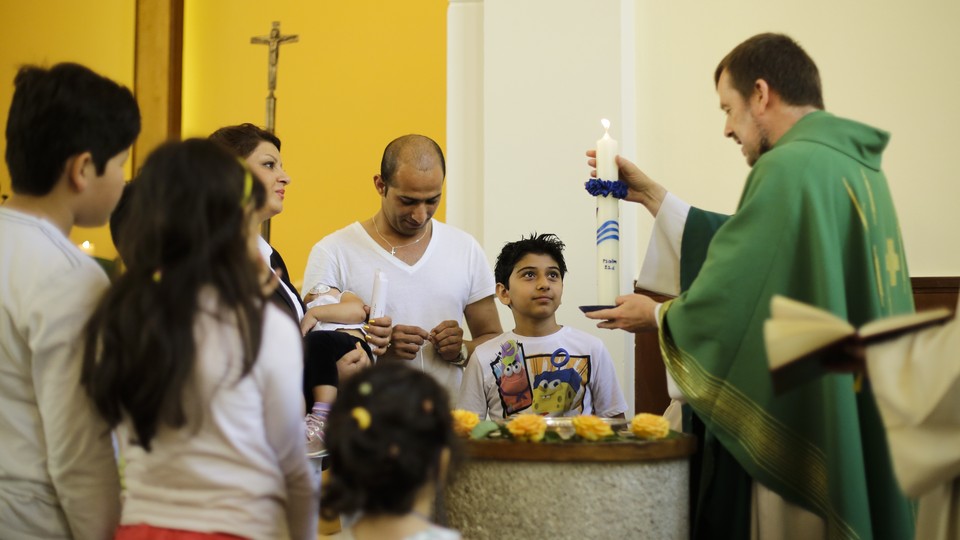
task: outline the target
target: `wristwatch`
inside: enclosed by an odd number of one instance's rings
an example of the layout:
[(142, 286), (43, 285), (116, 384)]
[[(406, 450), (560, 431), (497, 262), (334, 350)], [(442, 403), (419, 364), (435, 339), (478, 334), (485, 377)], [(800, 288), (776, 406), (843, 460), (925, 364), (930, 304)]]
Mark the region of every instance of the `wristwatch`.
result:
[(469, 354), (466, 342), (462, 342), (461, 350), (458, 356), (451, 364), (458, 367), (463, 367), (468, 362), (469, 358)]

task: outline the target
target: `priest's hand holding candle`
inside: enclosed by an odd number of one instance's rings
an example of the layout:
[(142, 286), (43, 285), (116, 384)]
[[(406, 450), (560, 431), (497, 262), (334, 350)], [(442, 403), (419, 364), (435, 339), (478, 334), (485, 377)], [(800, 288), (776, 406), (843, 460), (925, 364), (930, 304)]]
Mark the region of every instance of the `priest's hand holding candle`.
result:
[(603, 118), (604, 136), (597, 141), (596, 163), (599, 191), (594, 191), (596, 203), (597, 289), (597, 304), (601, 306), (613, 306), (619, 293), (619, 199), (608, 189), (602, 189), (616, 184), (619, 178), (616, 156), (618, 151), (618, 143), (609, 134), (610, 122)]

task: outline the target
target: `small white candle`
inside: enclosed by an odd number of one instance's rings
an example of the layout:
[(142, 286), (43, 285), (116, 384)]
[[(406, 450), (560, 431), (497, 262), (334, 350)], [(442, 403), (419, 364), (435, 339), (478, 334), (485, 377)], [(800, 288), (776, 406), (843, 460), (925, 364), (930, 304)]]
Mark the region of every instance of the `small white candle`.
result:
[(609, 135), (610, 121), (604, 118), (601, 121), (605, 131), (603, 137), (597, 141), (596, 160), (597, 178), (604, 180), (615, 181), (619, 179), (618, 169), (615, 158), (618, 152), (618, 142)]
[(95, 245), (89, 241), (85, 241), (78, 245), (79, 249), (86, 254), (92, 257), (95, 256)]

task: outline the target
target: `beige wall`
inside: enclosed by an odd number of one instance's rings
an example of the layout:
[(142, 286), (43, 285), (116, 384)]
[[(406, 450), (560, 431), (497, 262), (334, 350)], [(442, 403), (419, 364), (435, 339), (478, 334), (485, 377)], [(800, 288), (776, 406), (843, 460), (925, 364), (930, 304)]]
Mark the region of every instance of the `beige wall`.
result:
[(956, 31), (960, 16), (960, 3), (944, 0), (910, 3), (888, 0), (871, 3), (814, 0), (787, 4), (752, 0), (713, 2), (636, 0), (638, 160), (648, 173), (694, 204), (722, 211), (733, 211), (748, 170), (734, 142), (722, 138), (722, 119), (711, 77), (717, 62), (734, 46), (751, 35), (766, 31), (785, 32), (799, 41), (820, 67), (827, 110), (892, 132), (892, 140), (883, 159), (898, 209), (912, 276), (960, 275), (960, 250), (955, 249), (960, 216), (955, 207), (960, 197), (960, 183), (953, 169), (952, 154), (960, 145), (960, 132), (955, 125), (960, 118), (960, 34)]

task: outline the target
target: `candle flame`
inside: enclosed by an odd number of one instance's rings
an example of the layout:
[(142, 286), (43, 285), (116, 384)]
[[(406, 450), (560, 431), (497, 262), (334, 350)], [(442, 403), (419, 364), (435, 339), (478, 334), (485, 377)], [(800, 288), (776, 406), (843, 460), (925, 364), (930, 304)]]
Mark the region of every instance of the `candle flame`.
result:
[(609, 130), (610, 126), (610, 122), (608, 119), (604, 118), (602, 120), (601, 118), (601, 123), (605, 130), (605, 132)]

